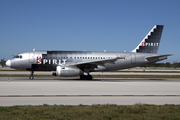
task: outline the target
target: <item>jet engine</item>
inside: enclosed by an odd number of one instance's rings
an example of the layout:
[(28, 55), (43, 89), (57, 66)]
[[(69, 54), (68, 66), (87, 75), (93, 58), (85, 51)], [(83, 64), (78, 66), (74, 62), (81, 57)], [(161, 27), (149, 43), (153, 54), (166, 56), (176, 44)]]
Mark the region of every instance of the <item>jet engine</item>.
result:
[(83, 71), (78, 68), (74, 66), (69, 67), (65, 67), (57, 66), (56, 69), (56, 71), (52, 72), (52, 75), (56, 76), (65, 77), (71, 77), (81, 75), (83, 75)]

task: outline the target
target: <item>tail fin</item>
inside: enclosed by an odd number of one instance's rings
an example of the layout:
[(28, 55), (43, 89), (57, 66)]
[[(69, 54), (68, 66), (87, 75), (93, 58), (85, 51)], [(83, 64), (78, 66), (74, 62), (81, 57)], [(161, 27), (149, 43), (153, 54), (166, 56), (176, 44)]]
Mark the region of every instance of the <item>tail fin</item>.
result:
[(159, 46), (162, 33), (163, 29), (164, 26), (162, 25), (155, 25), (151, 30), (141, 42), (132, 52), (141, 53), (157, 53), (158, 51)]

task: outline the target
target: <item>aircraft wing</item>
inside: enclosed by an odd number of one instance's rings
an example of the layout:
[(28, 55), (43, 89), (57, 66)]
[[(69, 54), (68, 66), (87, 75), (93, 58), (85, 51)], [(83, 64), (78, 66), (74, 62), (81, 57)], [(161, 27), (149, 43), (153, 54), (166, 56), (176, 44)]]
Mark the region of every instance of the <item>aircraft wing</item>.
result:
[(104, 59), (98, 60), (94, 60), (94, 59), (90, 61), (79, 62), (71, 64), (65, 64), (68, 66), (74, 65), (80, 68), (86, 69), (84, 68), (88, 69), (92, 68), (93, 70), (93, 68), (97, 68), (98, 65), (105, 66), (106, 62), (107, 63), (115, 64), (115, 60), (116, 61), (120, 59), (125, 59), (125, 57), (115, 57), (117, 58)]

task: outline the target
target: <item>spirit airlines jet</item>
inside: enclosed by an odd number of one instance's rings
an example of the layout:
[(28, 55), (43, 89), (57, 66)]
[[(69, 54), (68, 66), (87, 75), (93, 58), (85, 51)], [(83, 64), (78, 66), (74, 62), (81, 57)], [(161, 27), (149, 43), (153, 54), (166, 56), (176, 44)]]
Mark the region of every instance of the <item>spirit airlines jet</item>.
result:
[[(167, 56), (171, 56), (169, 54), (167, 55), (159, 55), (157, 54), (163, 29), (163, 25), (155, 25), (152, 29), (145, 37), (135, 49), (130, 52), (109, 52), (103, 51), (105, 52), (71, 51), (35, 51), (35, 50), (27, 52), (24, 52), (17, 55), (12, 59), (7, 61), (6, 64), (9, 67), (21, 70), (26, 70), (31, 71), (31, 75), (30, 75), (29, 79), (34, 79), (33, 75), (34, 71), (52, 71), (52, 75), (63, 77), (81, 76), (80, 77), (80, 79), (85, 80), (89, 80), (93, 79), (89, 72), (104, 71), (108, 71), (117, 70), (135, 67), (137, 66), (141, 66), (146, 64), (155, 62), (167, 59)], [(87, 75), (83, 74), (87, 72)]]

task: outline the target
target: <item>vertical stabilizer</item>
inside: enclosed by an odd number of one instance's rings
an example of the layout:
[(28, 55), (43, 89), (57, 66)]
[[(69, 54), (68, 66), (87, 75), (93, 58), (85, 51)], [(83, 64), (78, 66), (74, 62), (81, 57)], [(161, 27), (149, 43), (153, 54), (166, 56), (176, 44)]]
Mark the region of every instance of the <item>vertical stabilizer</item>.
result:
[(158, 51), (159, 46), (162, 33), (163, 29), (164, 26), (162, 25), (155, 25), (151, 30), (141, 42), (132, 52), (139, 53), (157, 53)]

